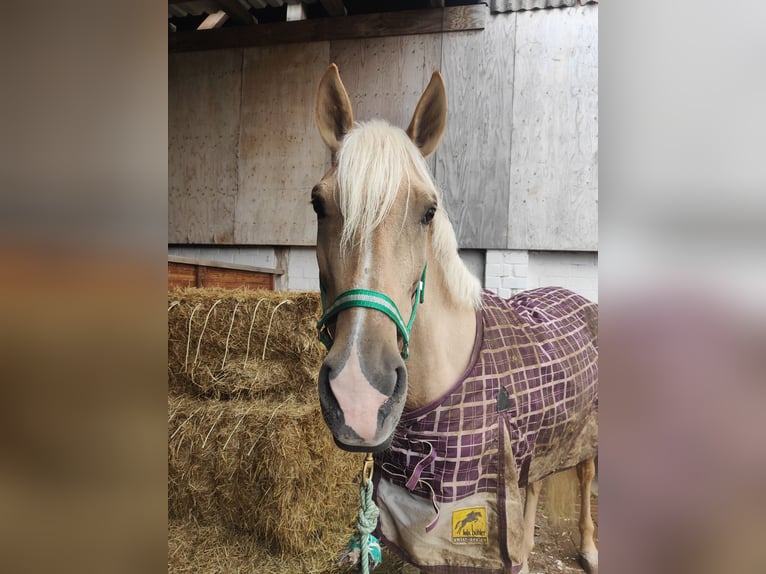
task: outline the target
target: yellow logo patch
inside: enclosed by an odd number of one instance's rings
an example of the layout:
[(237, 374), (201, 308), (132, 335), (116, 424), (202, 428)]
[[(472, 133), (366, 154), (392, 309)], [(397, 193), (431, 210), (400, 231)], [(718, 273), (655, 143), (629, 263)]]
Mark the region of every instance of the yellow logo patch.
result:
[(488, 543), (487, 513), (485, 507), (473, 507), (453, 511), (452, 516), (452, 544), (484, 544)]

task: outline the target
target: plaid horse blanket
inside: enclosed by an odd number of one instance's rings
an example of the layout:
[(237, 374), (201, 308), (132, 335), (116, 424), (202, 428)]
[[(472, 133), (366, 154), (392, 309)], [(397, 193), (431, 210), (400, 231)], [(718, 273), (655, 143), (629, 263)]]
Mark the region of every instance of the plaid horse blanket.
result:
[(597, 305), (564, 288), (544, 288), (527, 291), (505, 300), (485, 290), (482, 309), (478, 311), (475, 344), (468, 368), (446, 394), (427, 406), (403, 413), (390, 449), (376, 455), (376, 501), (381, 510), (377, 536), (408, 562), (434, 573), (495, 574), (519, 571), (523, 543), (523, 499), (520, 488), (597, 454)]

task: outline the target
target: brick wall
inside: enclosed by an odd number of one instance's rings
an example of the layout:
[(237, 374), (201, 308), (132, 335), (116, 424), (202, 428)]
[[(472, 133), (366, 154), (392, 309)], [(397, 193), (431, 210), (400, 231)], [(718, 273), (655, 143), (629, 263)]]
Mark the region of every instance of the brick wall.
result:
[(574, 291), (593, 301), (598, 301), (598, 254), (591, 252), (533, 252), (529, 256), (530, 263), (529, 267), (528, 288), (532, 288), (550, 285), (556, 285), (565, 287)]
[(507, 298), (514, 294), (527, 289), (527, 281), (529, 262), (528, 250), (487, 250), (484, 280), (484, 286), (502, 297)]
[(292, 247), (288, 250), (287, 257), (286, 284), (282, 284), (282, 290), (301, 291), (319, 291), (319, 274), (315, 248), (311, 247)]
[(508, 250), (487, 250), (484, 278), (484, 286), (502, 297), (508, 297), (524, 290), (545, 286), (560, 286), (568, 288), (593, 301), (598, 301), (598, 254), (593, 252), (571, 252)]

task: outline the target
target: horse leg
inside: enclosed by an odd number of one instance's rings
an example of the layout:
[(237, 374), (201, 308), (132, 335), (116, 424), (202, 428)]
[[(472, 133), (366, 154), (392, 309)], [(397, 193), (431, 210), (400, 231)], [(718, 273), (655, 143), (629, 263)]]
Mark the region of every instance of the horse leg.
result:
[(542, 483), (539, 481), (533, 483), (529, 483), (526, 488), (526, 495), (524, 509), (524, 536), (523, 557), (521, 574), (527, 574), (529, 571), (528, 559), (534, 546), (534, 531), (538, 502)]
[(576, 468), (580, 486), (581, 505), (580, 505), (579, 528), (581, 539), (579, 553), (580, 561), (584, 569), (591, 574), (598, 574), (598, 553), (594, 538), (595, 527), (591, 514), (591, 484), (595, 474), (595, 461), (593, 457), (579, 463)]

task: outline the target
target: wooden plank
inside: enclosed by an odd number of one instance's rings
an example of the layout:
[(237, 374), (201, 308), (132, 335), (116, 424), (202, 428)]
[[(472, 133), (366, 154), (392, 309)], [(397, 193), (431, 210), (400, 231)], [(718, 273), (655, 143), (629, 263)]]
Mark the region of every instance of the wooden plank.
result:
[(289, 46), (252, 48), (245, 51), (242, 119), (239, 154), (239, 191), (236, 202), (235, 235), (238, 244), (273, 245), (314, 245), (316, 238), (316, 220), (309, 201), (310, 190), (323, 174), (329, 162), (329, 154), (314, 126), (314, 103), (319, 81), (329, 62), (329, 43), (311, 43)]
[(507, 243), (510, 170), (509, 162), (512, 125), (515, 19), (514, 13), (490, 17), (484, 32), (462, 32), (443, 36), (442, 71), (447, 89), (449, 110), (447, 131), (436, 153), (436, 178), (443, 192), (447, 210), (454, 225), (460, 248), (505, 248)]
[(518, 13), (513, 128), (511, 155), (512, 168), (508, 247), (516, 249), (597, 250), (598, 144), (598, 20), (597, 4), (589, 4), (572, 8)]
[(168, 69), (168, 161), (169, 177), (168, 200), (168, 243), (232, 243), (234, 239), (234, 214), (238, 184), (238, 166), (237, 159), (239, 132), (242, 50), (232, 50), (206, 53), (176, 54), (169, 56)]
[(201, 265), (214, 268), (237, 270), (261, 273), (268, 273), (276, 275), (281, 275), (285, 272), (281, 269), (270, 269), (247, 265), (196, 258), (193, 257), (173, 256), (168, 255), (168, 262), (172, 263), (190, 265)]
[(286, 12), (286, 21), (290, 22), (295, 21), (300, 21), (306, 19), (306, 15), (305, 10), (303, 4), (288, 4)]
[(197, 30), (210, 30), (214, 29), (219, 28), (229, 19), (229, 15), (224, 10), (220, 10), (212, 14), (209, 14), (197, 28)]
[(330, 44), (330, 60), (338, 65), (341, 76), (350, 98), (355, 120), (384, 119), (395, 125), (403, 128), (407, 127), (420, 97), (428, 83), (434, 70), (439, 69), (442, 37), (438, 35), (423, 35), (335, 41)]
[(438, 9), (413, 10), (349, 16), (340, 18), (322, 18), (293, 22), (280, 22), (250, 26), (241, 26), (208, 31), (202, 33), (194, 31), (179, 31), (169, 36), (169, 52), (230, 48), (362, 38), (424, 34), (483, 29), (488, 12), (487, 5), (479, 4)]

